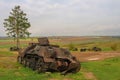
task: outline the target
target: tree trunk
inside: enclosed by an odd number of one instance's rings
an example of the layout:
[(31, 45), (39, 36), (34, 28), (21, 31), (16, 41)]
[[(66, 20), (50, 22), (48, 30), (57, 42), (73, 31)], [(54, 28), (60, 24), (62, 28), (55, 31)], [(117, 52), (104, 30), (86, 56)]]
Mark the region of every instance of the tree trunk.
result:
[(17, 44), (16, 46), (18, 47), (16, 48), (20, 48), (20, 43), (18, 35), (17, 37), (16, 45)]
[(20, 27), (16, 26), (17, 29), (16, 30), (17, 37), (15, 38), (17, 38), (16, 42), (18, 42), (16, 44), (17, 48), (20, 48), (20, 44), (19, 35), (19, 28)]

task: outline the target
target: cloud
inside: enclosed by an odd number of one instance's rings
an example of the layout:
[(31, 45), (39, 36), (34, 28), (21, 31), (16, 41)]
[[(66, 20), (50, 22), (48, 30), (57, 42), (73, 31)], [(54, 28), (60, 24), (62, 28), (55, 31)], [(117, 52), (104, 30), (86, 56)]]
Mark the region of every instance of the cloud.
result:
[(115, 31), (117, 35), (119, 33), (117, 29), (119, 29), (120, 13), (119, 6), (120, 8), (120, 1), (118, 0), (25, 0), (21, 1), (15, 0), (10, 1), (4, 0), (0, 0), (0, 6), (1, 4), (0, 10), (1, 14), (0, 18), (0, 31), (2, 31), (2, 33), (0, 35), (5, 35), (5, 33), (3, 29), (3, 22), (6, 17), (9, 16), (9, 13), (14, 6), (17, 5), (21, 5), (22, 10), (27, 13), (27, 17), (29, 18), (29, 22), (30, 21), (32, 26), (31, 27), (29, 30), (31, 31), (32, 35), (50, 35), (48, 36), (55, 35), (95, 35), (93, 34), (99, 35), (100, 33), (100, 36), (103, 30), (104, 33), (102, 35), (105, 34), (103, 35), (107, 34), (108, 36), (108, 32), (105, 32), (106, 31), (108, 30), (110, 35), (114, 34)]

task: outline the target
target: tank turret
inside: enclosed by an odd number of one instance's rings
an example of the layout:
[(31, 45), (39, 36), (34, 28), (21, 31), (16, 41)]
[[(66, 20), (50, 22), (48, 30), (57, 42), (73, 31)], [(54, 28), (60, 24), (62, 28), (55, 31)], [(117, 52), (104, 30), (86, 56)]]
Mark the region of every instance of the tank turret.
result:
[(47, 38), (45, 37), (43, 38), (38, 38), (38, 41), (41, 46), (43, 45), (44, 47), (44, 45), (49, 46), (49, 42)]

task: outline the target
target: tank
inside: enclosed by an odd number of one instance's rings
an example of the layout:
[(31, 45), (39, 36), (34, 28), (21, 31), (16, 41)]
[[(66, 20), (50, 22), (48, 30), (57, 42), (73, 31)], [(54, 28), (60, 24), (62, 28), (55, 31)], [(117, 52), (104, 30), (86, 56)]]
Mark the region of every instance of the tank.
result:
[(9, 50), (12, 51), (19, 51), (21, 49), (15, 46), (12, 47), (11, 46)]
[(49, 44), (49, 42), (47, 38), (38, 38), (38, 43), (29, 43), (29, 46), (25, 48), (20, 50), (17, 59), (18, 62), (26, 67), (28, 67), (32, 69), (33, 70), (37, 71), (38, 73), (47, 72), (61, 72), (61, 74), (74, 73), (75, 73), (79, 72), (80, 68), (81, 68), (80, 63), (76, 58), (77, 57), (72, 56), (70, 52), (67, 49), (61, 48), (57, 45), (53, 45)]

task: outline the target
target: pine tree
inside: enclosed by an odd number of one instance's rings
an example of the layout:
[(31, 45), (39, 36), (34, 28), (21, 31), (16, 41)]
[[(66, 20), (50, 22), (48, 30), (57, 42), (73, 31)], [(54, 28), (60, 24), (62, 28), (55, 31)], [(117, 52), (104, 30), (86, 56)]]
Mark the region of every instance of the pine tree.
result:
[(28, 22), (28, 18), (26, 18), (26, 13), (23, 12), (20, 8), (20, 6), (15, 6), (13, 10), (12, 8), (12, 12), (11, 10), (10, 15), (6, 20), (5, 18), (3, 25), (4, 23), (4, 27), (7, 29), (4, 31), (8, 32), (6, 34), (10, 37), (14, 38), (16, 40), (16, 44), (17, 48), (20, 48), (20, 38), (22, 38), (30, 35), (29, 31), (28, 30), (29, 26), (30, 28), (30, 22)]

